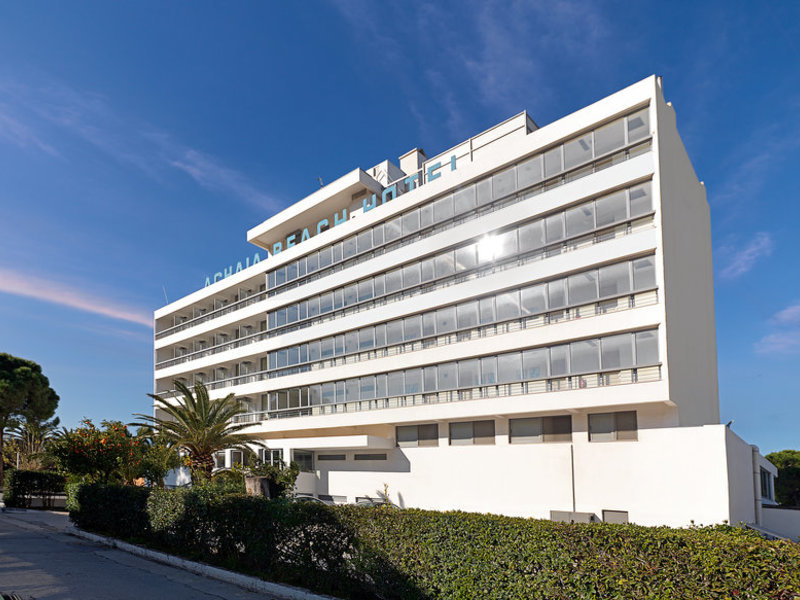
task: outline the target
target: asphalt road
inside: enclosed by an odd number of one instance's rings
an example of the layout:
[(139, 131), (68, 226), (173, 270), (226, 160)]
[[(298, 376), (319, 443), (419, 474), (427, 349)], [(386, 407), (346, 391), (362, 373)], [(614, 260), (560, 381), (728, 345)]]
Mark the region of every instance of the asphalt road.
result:
[(153, 562), (68, 535), (63, 531), (69, 523), (67, 515), (40, 511), (0, 512), (0, 593), (15, 593), (25, 599), (123, 600), (149, 598), (173, 600), (238, 599), (262, 599), (270, 597)]

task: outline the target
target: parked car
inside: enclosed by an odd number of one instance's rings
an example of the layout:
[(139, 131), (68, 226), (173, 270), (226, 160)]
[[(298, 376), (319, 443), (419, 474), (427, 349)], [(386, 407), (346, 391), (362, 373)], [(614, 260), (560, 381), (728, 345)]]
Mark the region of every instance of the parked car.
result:
[(379, 506), (396, 509), (400, 509), (399, 506), (386, 499), (380, 498), (374, 498), (362, 497), (355, 500), (355, 505), (360, 506)]
[(331, 505), (332, 503), (323, 500), (315, 496), (308, 494), (298, 494), (292, 497), (292, 502), (303, 502), (316, 503), (326, 505)]

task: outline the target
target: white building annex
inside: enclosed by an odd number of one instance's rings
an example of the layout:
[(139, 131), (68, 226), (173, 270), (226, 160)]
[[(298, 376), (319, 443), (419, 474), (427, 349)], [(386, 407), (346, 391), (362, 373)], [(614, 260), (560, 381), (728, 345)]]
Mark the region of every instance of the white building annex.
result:
[[(248, 411), (242, 417), (267, 444), (264, 460), (294, 460), (303, 467), (296, 490), (338, 502), (380, 496), (387, 485), (390, 499), (400, 506), (443, 510), (456, 509), (555, 519), (629, 521), (647, 525), (733, 522), (762, 523), (762, 505), (771, 504), (775, 468), (719, 420), (709, 205), (676, 129), (675, 111), (664, 99), (661, 78), (652, 76), (540, 129), (525, 111), (430, 159), (419, 148), (366, 170), (356, 168), (247, 232), (263, 260), (216, 273), (209, 285), (155, 312), (155, 390), (168, 395), (175, 380), (206, 383), (215, 398), (234, 393)], [(219, 467), (242, 458), (230, 453), (219, 457)]]

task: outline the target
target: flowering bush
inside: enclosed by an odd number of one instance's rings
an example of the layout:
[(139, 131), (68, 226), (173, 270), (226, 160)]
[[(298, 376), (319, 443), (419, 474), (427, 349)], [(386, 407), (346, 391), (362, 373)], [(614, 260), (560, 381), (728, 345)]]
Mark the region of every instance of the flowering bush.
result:
[(83, 476), (89, 480), (102, 482), (117, 481), (128, 484), (141, 475), (143, 452), (141, 442), (128, 431), (127, 426), (117, 421), (102, 421), (102, 429), (97, 428), (90, 419), (85, 419), (82, 426), (71, 430), (65, 430), (58, 439), (53, 442), (50, 452), (62, 470), (69, 473)]

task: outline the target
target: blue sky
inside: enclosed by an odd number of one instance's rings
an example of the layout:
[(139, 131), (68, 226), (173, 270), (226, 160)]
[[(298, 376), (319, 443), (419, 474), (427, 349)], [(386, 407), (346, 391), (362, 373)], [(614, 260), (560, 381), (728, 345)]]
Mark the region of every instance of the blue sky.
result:
[(497, 2), (470, 0), (431, 3), (346, 1), (293, 3), (145, 2), (0, 2), (0, 350), (39, 361), (61, 398), (58, 414), (70, 427), (84, 417), (129, 420), (132, 412), (148, 412), (152, 387), (152, 310), (203, 286), (204, 277), (252, 253), (244, 232), (269, 216), (357, 166), (368, 167), (420, 145), (432, 155), (526, 108), (541, 126), (652, 74), (663, 75), (666, 95), (677, 111), (679, 129), (699, 177), (706, 183), (711, 203), (722, 422), (735, 419), (734, 430), (766, 451), (800, 446), (800, 406), (796, 372), (800, 364), (800, 257), (798, 236), (800, 165), (800, 4), (793, 2)]

